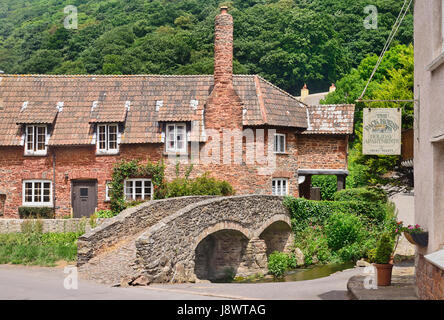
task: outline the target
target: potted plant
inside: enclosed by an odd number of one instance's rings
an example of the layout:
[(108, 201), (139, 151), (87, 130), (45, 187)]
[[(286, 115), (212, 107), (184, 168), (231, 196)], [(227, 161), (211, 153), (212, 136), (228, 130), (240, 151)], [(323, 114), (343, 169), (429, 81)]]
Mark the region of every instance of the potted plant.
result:
[(417, 223), (415, 226), (410, 225), (407, 227), (403, 227), (403, 231), (404, 235), (409, 242), (415, 245), (418, 245), (423, 247), (427, 247), (428, 243), (428, 232), (424, 231)]
[(394, 249), (394, 240), (390, 233), (387, 232), (382, 234), (381, 238), (377, 241), (376, 251), (373, 259), (376, 270), (377, 276), (377, 286), (389, 286), (391, 283), (393, 263), (392, 260), (392, 256)]

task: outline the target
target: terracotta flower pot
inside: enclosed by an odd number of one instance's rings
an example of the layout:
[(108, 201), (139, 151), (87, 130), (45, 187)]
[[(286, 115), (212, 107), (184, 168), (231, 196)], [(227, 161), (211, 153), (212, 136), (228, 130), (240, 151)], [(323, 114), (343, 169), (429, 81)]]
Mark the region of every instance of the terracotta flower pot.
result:
[(390, 286), (391, 284), (392, 272), (393, 264), (389, 263), (390, 264), (377, 264), (375, 263), (374, 265), (376, 269), (377, 273), (377, 285), (380, 286)]

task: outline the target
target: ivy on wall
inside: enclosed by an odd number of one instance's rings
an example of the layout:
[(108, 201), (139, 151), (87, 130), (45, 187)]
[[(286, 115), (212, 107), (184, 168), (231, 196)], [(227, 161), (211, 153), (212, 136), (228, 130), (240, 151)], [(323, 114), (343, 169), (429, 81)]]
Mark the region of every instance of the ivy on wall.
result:
[(164, 177), (165, 164), (162, 162), (155, 163), (149, 162), (145, 164), (140, 164), (138, 160), (127, 161), (123, 160), (114, 166), (112, 176), (112, 180), (110, 186), (110, 196), (111, 210), (114, 212), (120, 212), (130, 206), (134, 205), (134, 203), (127, 202), (125, 198), (124, 187), (124, 180), (131, 178), (150, 178), (153, 186), (153, 199), (161, 199), (165, 197), (166, 189), (166, 183)]

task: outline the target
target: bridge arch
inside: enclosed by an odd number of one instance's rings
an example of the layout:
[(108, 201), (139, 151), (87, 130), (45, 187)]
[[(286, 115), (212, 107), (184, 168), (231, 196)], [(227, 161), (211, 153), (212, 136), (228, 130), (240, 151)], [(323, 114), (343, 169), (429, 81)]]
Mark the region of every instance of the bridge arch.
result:
[(252, 238), (252, 235), (251, 231), (245, 228), (240, 224), (236, 222), (232, 221), (225, 221), (216, 224), (205, 229), (198, 237), (194, 243), (193, 248), (194, 249), (196, 249), (200, 242), (210, 235), (219, 231), (226, 230), (238, 231), (238, 232), (242, 234), (245, 238), (250, 239)]
[[(244, 196), (221, 197), (205, 200), (187, 206), (162, 220), (150, 228), (136, 240), (137, 255), (139, 259), (140, 267), (151, 282), (189, 282), (201, 278), (209, 278), (220, 275), (224, 266), (229, 266), (232, 261), (237, 275), (246, 275), (250, 273), (256, 273), (260, 270), (266, 270), (266, 239), (259, 238), (266, 231), (281, 225), (290, 226), (290, 216), (288, 210), (283, 204), (283, 197), (264, 195), (248, 195)], [(226, 254), (233, 256), (231, 260), (219, 255), (223, 251), (214, 246), (217, 241), (220, 247), (231, 242), (230, 237), (238, 240), (239, 245), (233, 246), (231, 252), (228, 248)], [(212, 247), (212, 253), (204, 250)], [(217, 261), (221, 262), (220, 266), (216, 266)]]
[(292, 231), (290, 218), (286, 215), (277, 215), (267, 220), (261, 228), (256, 231), (256, 236), (265, 242), (266, 249), (266, 253), (267, 257), (272, 253), (276, 251), (283, 252), (289, 252), (294, 241), (294, 235)]

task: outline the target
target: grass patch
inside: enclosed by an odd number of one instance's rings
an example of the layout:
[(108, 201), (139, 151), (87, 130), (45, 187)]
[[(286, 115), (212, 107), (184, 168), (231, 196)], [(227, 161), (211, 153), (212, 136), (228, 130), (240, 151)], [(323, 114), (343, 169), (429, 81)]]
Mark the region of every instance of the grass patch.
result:
[(24, 232), (20, 233), (0, 234), (0, 264), (19, 264), (28, 265), (51, 266), (55, 266), (57, 261), (63, 260), (69, 262), (75, 261), (77, 257), (77, 240), (84, 232), (54, 233), (43, 233), (36, 228), (29, 228)]

